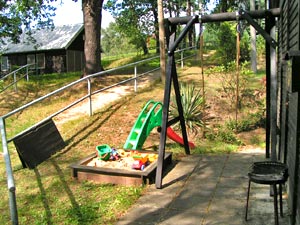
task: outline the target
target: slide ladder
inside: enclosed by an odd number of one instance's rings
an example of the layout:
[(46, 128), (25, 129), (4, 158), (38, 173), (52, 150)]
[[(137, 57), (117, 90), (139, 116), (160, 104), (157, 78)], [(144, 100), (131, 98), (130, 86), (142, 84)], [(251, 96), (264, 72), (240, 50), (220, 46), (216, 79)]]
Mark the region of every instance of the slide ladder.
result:
[(146, 139), (154, 127), (156, 127), (161, 126), (162, 120), (162, 111), (163, 107), (161, 102), (156, 102), (152, 100), (149, 100), (142, 110), (137, 119), (133, 127), (130, 132), (128, 137), (123, 147), (125, 149), (130, 149), (134, 150), (141, 149)]

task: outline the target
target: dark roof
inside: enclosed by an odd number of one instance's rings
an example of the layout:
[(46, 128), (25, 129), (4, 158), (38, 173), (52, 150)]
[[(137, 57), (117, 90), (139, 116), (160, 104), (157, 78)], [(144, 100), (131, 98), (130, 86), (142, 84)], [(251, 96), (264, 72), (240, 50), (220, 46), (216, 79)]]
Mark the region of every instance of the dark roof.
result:
[(20, 43), (15, 44), (10, 42), (3, 46), (1, 48), (2, 53), (5, 54), (29, 52), (49, 50), (58, 49), (67, 49), (74, 40), (80, 33), (84, 28), (84, 24), (75, 24), (71, 25), (56, 26), (53, 30), (49, 29), (45, 29), (39, 30), (34, 31), (32, 35), (34, 42), (30, 42), (27, 35), (23, 33), (20, 38)]

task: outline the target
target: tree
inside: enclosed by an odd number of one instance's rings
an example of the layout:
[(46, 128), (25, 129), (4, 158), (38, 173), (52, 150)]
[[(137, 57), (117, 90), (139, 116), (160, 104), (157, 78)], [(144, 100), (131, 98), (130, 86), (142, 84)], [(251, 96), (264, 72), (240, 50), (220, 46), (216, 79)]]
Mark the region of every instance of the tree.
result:
[(102, 70), (101, 65), (101, 42), (100, 44), (101, 38), (101, 28), (102, 12), (103, 0), (82, 0), (83, 14), (84, 17), (85, 35), (84, 53), (85, 57), (85, 68), (84, 75), (92, 74), (98, 72)]
[(180, 2), (181, 1), (175, 0), (173, 1), (167, 1), (166, 6), (169, 16), (170, 17), (179, 17), (180, 13), (180, 7), (181, 9)]
[(135, 49), (133, 45), (129, 43), (128, 39), (123, 33), (119, 32), (119, 30), (117, 24), (113, 22), (112, 21), (106, 29), (102, 29), (101, 34), (102, 34), (101, 43), (101, 49), (102, 49), (104, 53), (108, 53), (111, 55), (120, 55), (120, 54), (132, 51)]
[(25, 32), (30, 36), (33, 29), (49, 28), (53, 28), (54, 26), (52, 18), (55, 14), (54, 13), (56, 8), (51, 5), (54, 0), (47, 1), (39, 0), (41, 1), (31, 0), (26, 1), (22, 0), (9, 1), (5, 0), (0, 0), (0, 38), (1, 42), (11, 40), (16, 43), (19, 42), (20, 35), (22, 34), (24, 28)]
[(115, 0), (109, 0), (105, 6), (112, 14), (115, 18), (116, 22), (120, 29), (120, 31), (130, 38), (132, 43), (136, 45), (137, 48), (142, 48), (145, 55), (149, 52), (147, 47), (146, 40), (149, 35), (155, 34), (157, 42), (157, 48), (159, 46), (158, 41), (158, 25), (157, 4), (156, 0), (138, 0), (140, 1), (132, 0), (124, 0), (120, 3), (119, 1)]

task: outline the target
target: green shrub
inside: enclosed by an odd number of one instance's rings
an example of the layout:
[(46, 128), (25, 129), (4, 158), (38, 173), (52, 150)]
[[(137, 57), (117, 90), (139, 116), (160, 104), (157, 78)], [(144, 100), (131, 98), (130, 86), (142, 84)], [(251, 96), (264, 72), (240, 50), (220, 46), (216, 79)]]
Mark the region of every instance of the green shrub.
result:
[(264, 112), (256, 112), (258, 113), (253, 113), (249, 114), (245, 117), (244, 118), (237, 121), (237, 124), (235, 120), (230, 120), (225, 123), (226, 128), (232, 131), (241, 132), (250, 131), (260, 127), (265, 127), (266, 123)]
[(233, 130), (229, 129), (225, 126), (219, 126), (215, 129), (206, 131), (205, 134), (205, 136), (208, 140), (213, 141), (221, 142), (229, 144), (241, 145), (242, 143), (237, 137)]
[[(186, 124), (187, 130), (193, 133), (198, 133), (199, 129), (203, 128), (205, 125), (205, 103), (201, 90), (197, 90), (193, 84), (188, 84), (182, 83), (180, 84), (181, 96), (181, 101), (183, 109), (183, 112)], [(175, 94), (174, 93), (171, 97), (170, 110), (170, 119), (175, 118), (179, 116), (176, 100)], [(177, 123), (175, 127), (179, 125), (179, 123)]]

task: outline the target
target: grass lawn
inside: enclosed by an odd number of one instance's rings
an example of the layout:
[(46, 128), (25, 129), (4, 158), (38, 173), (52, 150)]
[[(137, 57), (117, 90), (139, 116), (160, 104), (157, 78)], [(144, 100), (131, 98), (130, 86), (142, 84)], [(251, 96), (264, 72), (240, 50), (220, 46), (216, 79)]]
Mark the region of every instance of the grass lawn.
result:
[[(12, 143), (9, 146), (16, 185), (17, 204), (20, 224), (112, 224), (129, 209), (143, 193), (146, 186), (138, 187), (129, 187), (107, 184), (103, 185), (90, 182), (78, 182), (71, 177), (71, 172), (69, 165), (81, 159), (94, 152), (96, 145), (105, 144), (121, 149), (139, 113), (148, 100), (163, 101), (164, 85), (156, 81), (148, 88), (125, 97), (96, 112), (92, 117), (84, 116), (78, 119), (69, 121), (57, 127), (67, 145), (64, 149), (32, 170), (22, 168), (18, 155)], [(206, 68), (205, 75), (208, 120), (205, 132), (197, 135), (189, 134), (189, 139), (195, 143), (197, 147), (193, 150), (192, 154), (214, 153), (236, 151), (240, 146), (247, 145), (263, 146), (264, 142), (264, 132), (260, 127), (260, 120), (259, 107), (263, 107), (247, 100), (248, 104), (244, 104), (239, 111), (238, 133), (231, 129), (235, 111), (223, 91), (222, 82), (219, 73), (208, 73)], [(63, 102), (72, 100), (75, 95), (81, 95), (81, 89), (77, 88), (70, 93), (65, 93), (43, 104), (39, 104), (15, 116), (7, 122), (9, 136), (15, 135), (26, 125), (31, 124), (42, 118), (50, 112), (59, 108)], [(0, 202), (0, 224), (9, 224), (10, 218), (8, 203), (8, 195), (4, 162), (2, 157), (0, 161), (1, 166), (0, 191), (2, 198)], [(179, 69), (180, 81), (193, 83), (200, 86), (202, 82), (199, 68), (196, 61), (190, 60), (184, 69)], [(184, 154), (184, 148), (168, 139), (166, 149), (173, 152), (174, 160), (179, 160)], [(144, 145), (144, 149), (157, 150), (159, 143), (159, 134), (154, 130), (147, 139)], [(261, 76), (249, 75), (252, 93), (263, 88), (260, 83)], [(97, 81), (99, 86), (118, 80), (118, 76), (108, 76), (106, 81), (102, 80)], [(27, 92), (27, 97), (33, 95), (37, 91)], [(56, 84), (48, 81), (51, 86), (57, 88)], [(43, 85), (40, 91), (48, 88)], [(255, 136), (251, 141), (248, 136)], [(18, 93), (18, 97), (22, 94)]]

